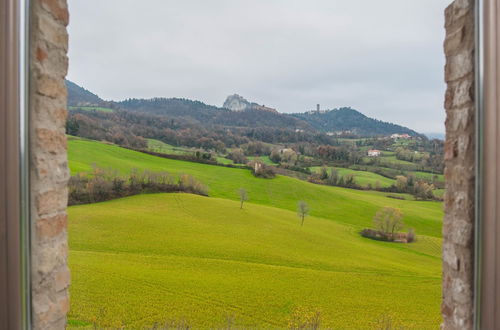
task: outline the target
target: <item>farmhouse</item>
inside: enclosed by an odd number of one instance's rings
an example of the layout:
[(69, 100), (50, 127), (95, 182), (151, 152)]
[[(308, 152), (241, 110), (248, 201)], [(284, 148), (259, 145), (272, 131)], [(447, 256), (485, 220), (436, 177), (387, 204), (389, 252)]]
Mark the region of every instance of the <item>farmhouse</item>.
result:
[(401, 138), (405, 139), (409, 139), (412, 137), (408, 134), (392, 134), (391, 137), (393, 139)]
[(369, 157), (379, 157), (381, 153), (381, 151), (379, 150), (373, 149), (369, 149), (367, 153)]
[(330, 132), (325, 133), (329, 136), (338, 136), (342, 135), (353, 134), (353, 131), (351, 130), (344, 130), (340, 131), (336, 131)]

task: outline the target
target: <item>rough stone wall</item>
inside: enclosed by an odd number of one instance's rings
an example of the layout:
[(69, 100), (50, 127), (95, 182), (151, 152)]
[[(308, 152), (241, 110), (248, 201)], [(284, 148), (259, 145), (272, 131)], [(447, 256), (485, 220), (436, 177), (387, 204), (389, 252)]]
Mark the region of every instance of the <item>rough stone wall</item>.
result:
[(67, 51), (68, 45), (68, 35), (66, 29), (69, 18), (66, 0), (31, 0), (30, 70), (30, 101), (31, 193), (32, 241), (32, 306), (33, 324), (35, 329), (64, 329), (66, 324), (66, 314), (69, 309), (69, 299), (68, 290), (70, 275), (67, 265), (67, 190), (66, 186), (69, 175), (67, 160), (65, 129), (67, 92), (64, 81), (68, 65)]
[(445, 10), (445, 19), (446, 37), (444, 45), (446, 58), (445, 77), (447, 88), (445, 97), (446, 121), (445, 166), (446, 193), (445, 200), (445, 214), (443, 226), (443, 289), (442, 312), (444, 329), (473, 329), (473, 277), (474, 255), (473, 237), (474, 233), (475, 163), (475, 138), (474, 69), (475, 63), (474, 0), (456, 0)]

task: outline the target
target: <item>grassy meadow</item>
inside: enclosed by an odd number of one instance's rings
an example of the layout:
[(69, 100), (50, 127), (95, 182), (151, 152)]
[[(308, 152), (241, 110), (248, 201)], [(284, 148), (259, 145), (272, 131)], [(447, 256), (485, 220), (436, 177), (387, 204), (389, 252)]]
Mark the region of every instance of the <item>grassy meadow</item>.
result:
[[(353, 175), (355, 182), (359, 185), (363, 187), (367, 187), (369, 185), (376, 186), (377, 182), (380, 184), (380, 187), (388, 187), (395, 183), (395, 180), (383, 176), (372, 172), (365, 171), (361, 171), (345, 168), (341, 168), (335, 167), (339, 175), (344, 176), (349, 175)], [(318, 166), (316, 167), (311, 167), (311, 171), (317, 172), (319, 173), (323, 167)], [(328, 174), (330, 170), (330, 166), (328, 172)]]
[[(192, 148), (186, 148), (173, 146), (156, 139), (147, 139), (148, 147), (150, 151), (162, 153), (166, 154), (181, 155), (193, 155), (196, 153), (196, 149)], [(231, 164), (235, 163), (231, 160), (220, 156), (216, 156), (216, 161), (221, 164)]]
[(277, 165), (268, 157), (270, 156), (248, 156), (247, 159), (250, 160), (258, 160), (267, 165)]
[[(321, 313), (321, 327), (339, 329), (375, 329), (379, 320), (390, 317), (396, 325), (411, 329), (437, 329), (440, 322), (439, 310), (441, 290), (441, 228), (442, 208), (440, 203), (387, 198), (383, 193), (317, 185), (284, 176), (268, 179), (256, 178), (247, 170), (164, 159), (106, 144), (73, 138), (68, 143), (69, 163), (72, 174), (90, 171), (93, 164), (125, 173), (134, 168), (168, 172), (174, 174), (191, 174), (209, 187), (209, 197), (186, 194), (144, 194), (101, 203), (69, 207), (69, 229), (70, 265), (72, 272), (70, 327), (151, 328), (169, 322), (185, 322), (194, 328), (223, 328), (230, 324), (237, 328), (287, 328), (293, 316), (307, 317), (308, 313)], [(358, 231), (371, 225), (373, 214), (383, 206), (401, 208), (406, 226), (416, 229), (417, 242), (410, 244), (389, 243), (362, 238)], [(307, 201), (311, 209), (302, 227), (295, 211), (299, 200)], [(248, 191), (249, 200), (240, 211), (237, 191), (242, 186)]]
[(436, 177), (438, 182), (444, 182), (444, 175), (442, 174), (435, 174), (427, 172), (413, 171), (414, 172), (410, 172), (418, 179), (423, 179), (431, 181), (435, 179), (433, 178)]

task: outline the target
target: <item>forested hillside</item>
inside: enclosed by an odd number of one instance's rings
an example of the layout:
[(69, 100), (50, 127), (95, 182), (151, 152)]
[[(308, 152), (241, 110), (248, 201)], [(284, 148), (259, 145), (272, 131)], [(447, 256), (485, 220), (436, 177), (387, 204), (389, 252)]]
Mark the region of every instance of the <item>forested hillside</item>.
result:
[(258, 107), (250, 107), (243, 111), (234, 111), (224, 108), (206, 104), (200, 101), (176, 98), (128, 99), (119, 102), (109, 101), (104, 101), (93, 93), (67, 80), (68, 92), (68, 105), (72, 107), (97, 106), (105, 106), (120, 110), (159, 116), (173, 120), (180, 119), (184, 122), (204, 126), (259, 129), (264, 128), (272, 128), (297, 131), (301, 133), (305, 132), (316, 135), (328, 133), (337, 135), (357, 137), (387, 136), (395, 133), (402, 134), (406, 133), (412, 136), (420, 136), (417, 132), (402, 126), (370, 118), (351, 108), (343, 108), (319, 112), (313, 112), (290, 114), (271, 111), (264, 111)]
[(131, 111), (166, 116), (172, 118), (184, 118), (203, 125), (216, 125), (236, 127), (269, 127), (313, 130), (313, 128), (303, 121), (288, 115), (275, 112), (265, 111), (250, 109), (243, 111), (232, 111), (228, 109), (207, 105), (202, 102), (176, 98), (154, 98), (152, 99), (129, 99), (115, 104), (121, 108)]
[[(339, 144), (335, 138), (313, 131), (298, 132), (293, 128), (271, 126), (255, 124), (255, 126), (227, 126), (223, 125), (225, 116), (220, 115), (221, 123), (213, 122), (207, 120), (204, 124), (190, 116), (170, 116), (138, 111), (122, 110), (116, 110), (112, 112), (92, 111), (75, 109), (71, 111), (67, 123), (67, 133), (73, 135), (99, 140), (104, 140), (125, 146), (138, 148), (145, 147), (145, 138), (157, 139), (173, 145), (202, 148), (206, 150), (224, 151), (228, 148), (237, 148), (244, 144), (254, 141), (288, 144), (302, 143), (335, 145)], [(251, 112), (238, 112), (242, 116), (241, 120), (247, 124), (255, 118)], [(212, 110), (225, 113), (227, 118), (235, 114), (227, 110)]]
[(68, 80), (65, 80), (68, 93), (68, 106), (97, 106), (103, 103), (103, 100), (95, 94), (76, 84)]
[(341, 108), (337, 109), (329, 110), (319, 112), (313, 111), (291, 115), (305, 121), (318, 130), (324, 132), (344, 133), (349, 132), (356, 135), (363, 136), (402, 134), (407, 134), (417, 137), (418, 133), (408, 128), (398, 125), (382, 121), (368, 117), (358, 111), (351, 108)]

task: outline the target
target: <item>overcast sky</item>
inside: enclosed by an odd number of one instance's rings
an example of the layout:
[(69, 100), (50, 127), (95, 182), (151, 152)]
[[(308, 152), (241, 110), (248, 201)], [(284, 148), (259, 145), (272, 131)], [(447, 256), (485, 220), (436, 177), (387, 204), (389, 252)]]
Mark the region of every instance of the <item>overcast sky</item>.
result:
[(69, 28), (70, 38), (70, 62), (69, 79), (108, 100), (121, 100), (125, 98), (180, 97), (198, 100), (220, 107), (227, 96), (236, 93), (254, 102), (275, 108), (281, 112), (303, 112), (314, 108), (318, 102), (322, 109), (350, 106), (371, 117), (404, 125), (423, 133), (444, 131), (443, 97), (444, 93), (443, 70), (444, 10), (450, 0), (157, 0), (69, 0), (71, 20)]

